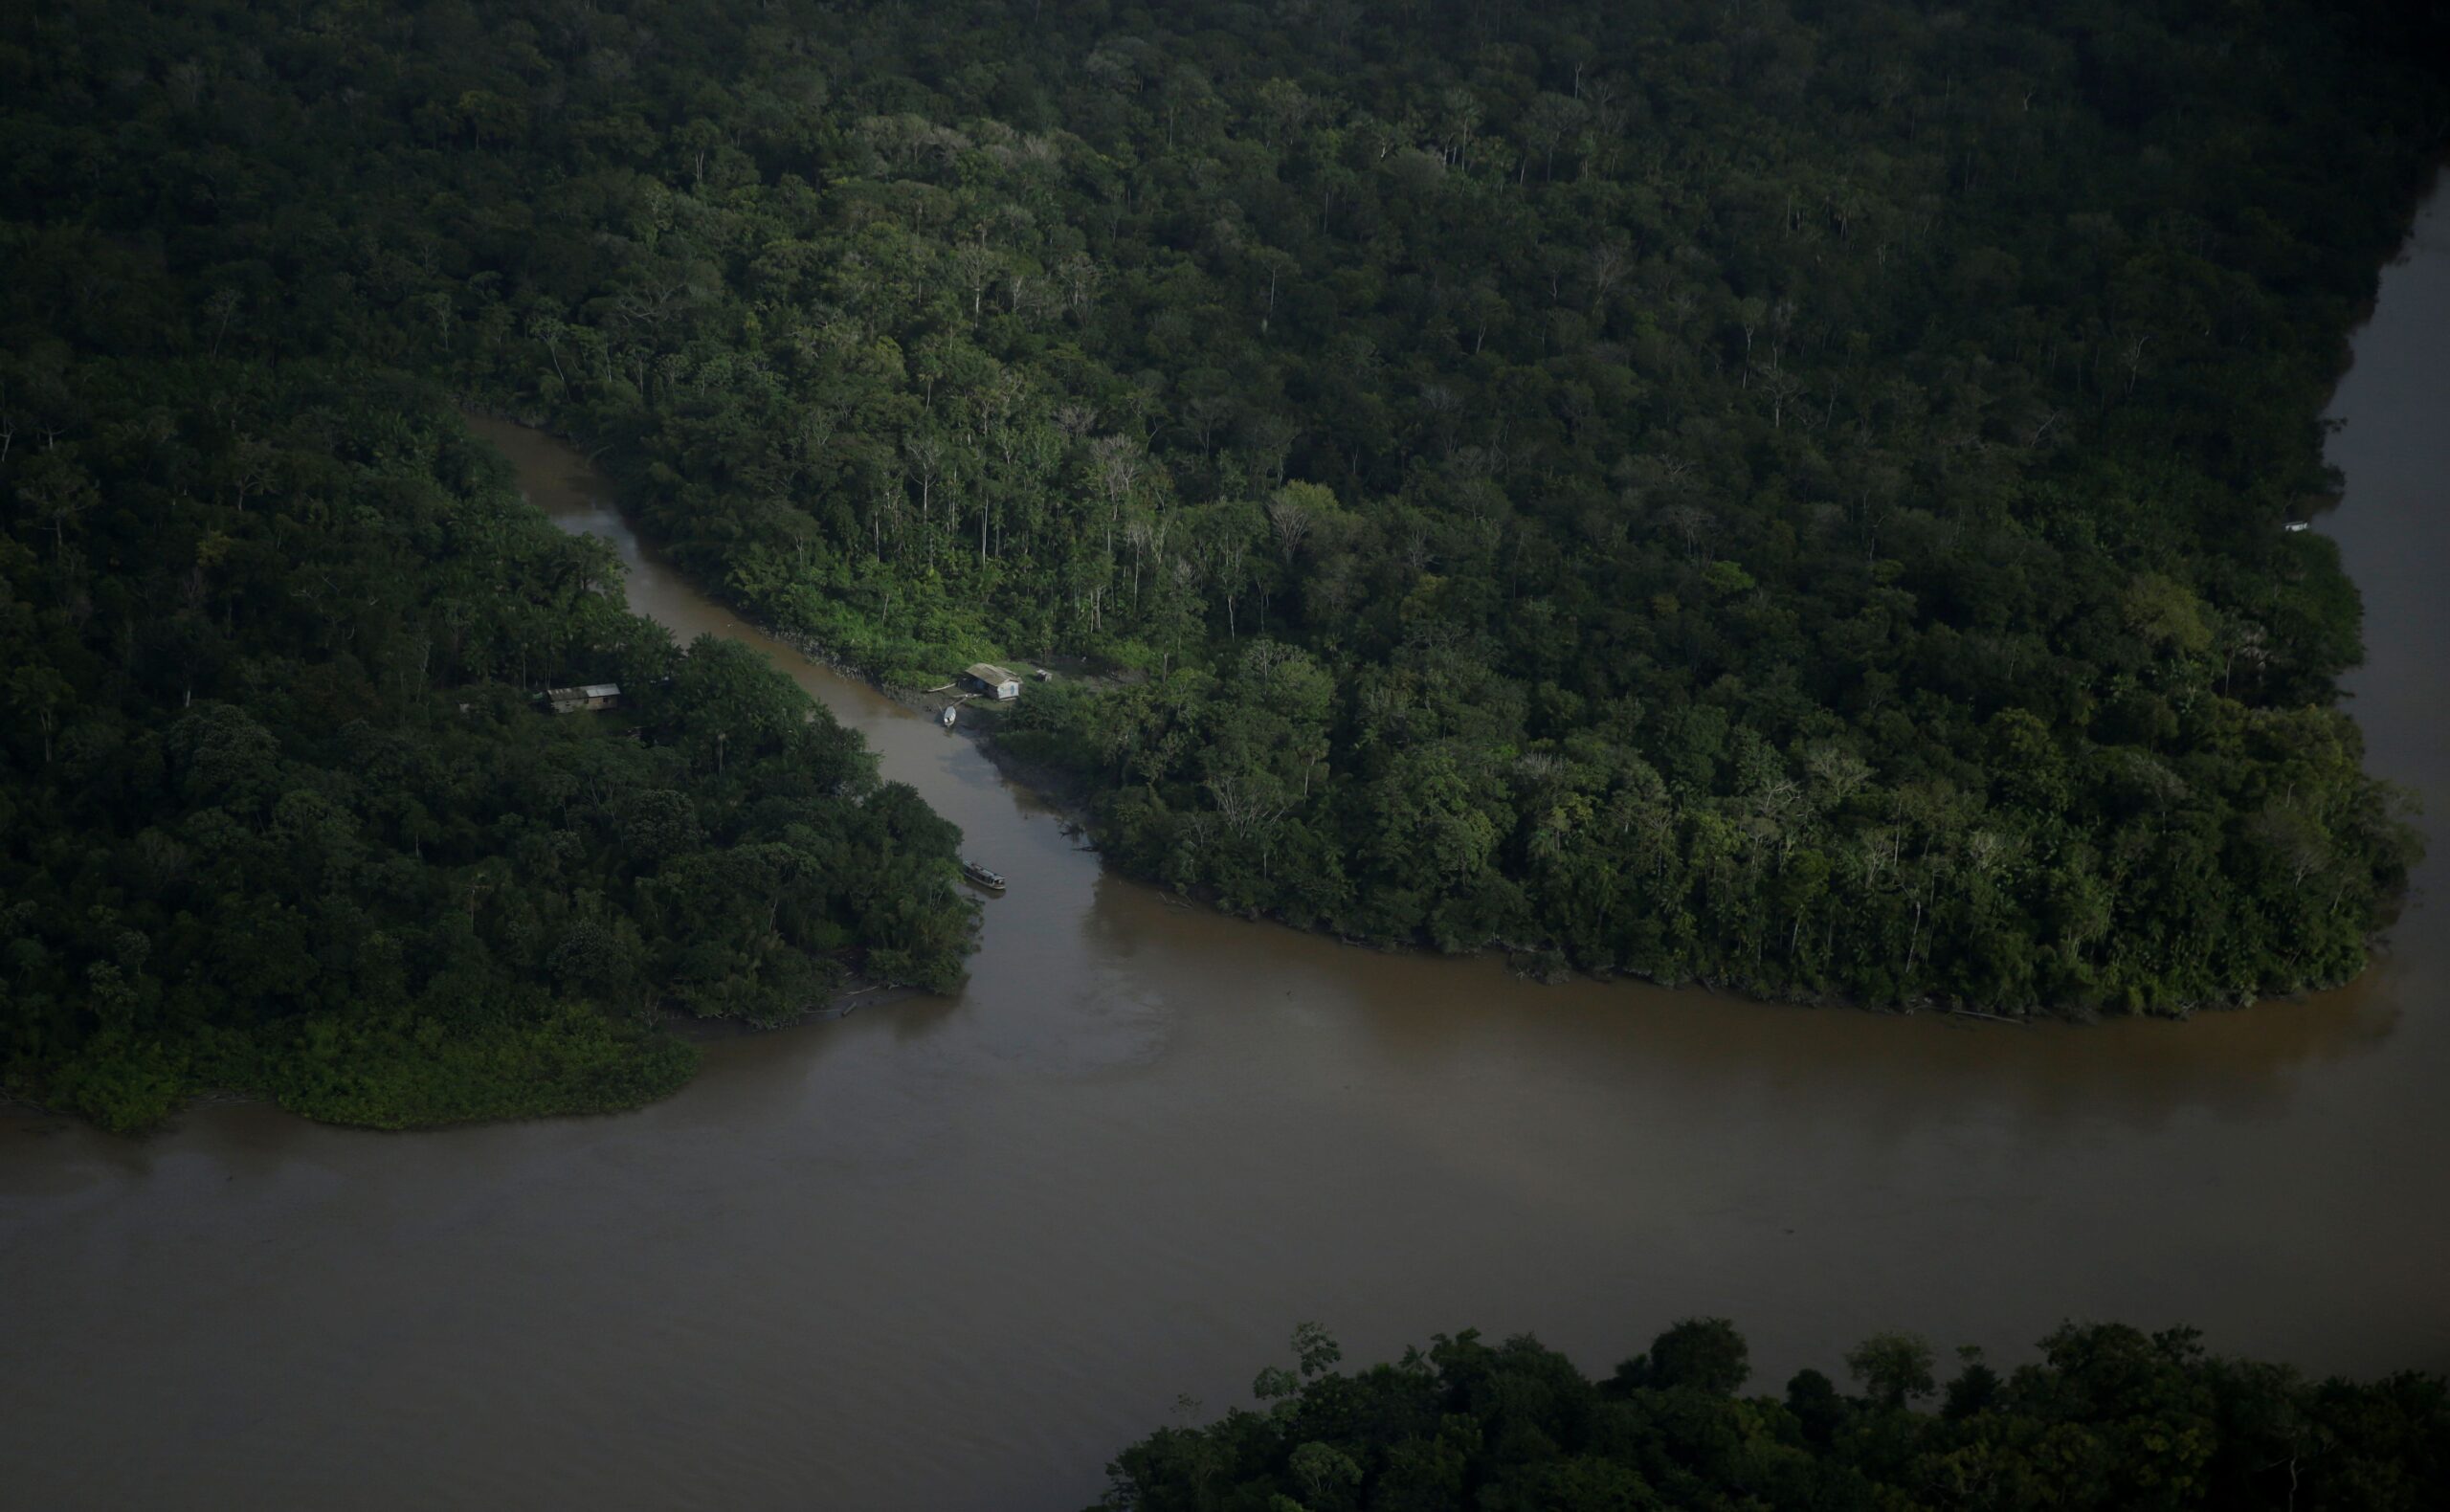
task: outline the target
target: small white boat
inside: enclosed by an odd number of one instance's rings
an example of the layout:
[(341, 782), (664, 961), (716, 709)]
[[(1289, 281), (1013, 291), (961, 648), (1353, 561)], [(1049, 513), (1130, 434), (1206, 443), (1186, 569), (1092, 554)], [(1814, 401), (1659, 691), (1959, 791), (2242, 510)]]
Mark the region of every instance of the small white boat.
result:
[(963, 876), (975, 885), (994, 893), (1003, 893), (1008, 885), (1001, 876), (974, 862), (965, 859), (960, 863)]
[(947, 703), (941, 712), (940, 721), (944, 728), (950, 729), (954, 727), (957, 720), (957, 705)]

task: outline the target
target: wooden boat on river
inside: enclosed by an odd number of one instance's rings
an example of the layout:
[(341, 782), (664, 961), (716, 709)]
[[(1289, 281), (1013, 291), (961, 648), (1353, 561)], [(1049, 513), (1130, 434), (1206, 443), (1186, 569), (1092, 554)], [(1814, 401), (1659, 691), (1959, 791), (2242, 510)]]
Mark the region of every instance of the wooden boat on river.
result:
[(974, 862), (965, 859), (961, 863), (961, 870), (964, 877), (977, 887), (995, 893), (1003, 893), (1007, 887), (1006, 881), (1000, 875)]

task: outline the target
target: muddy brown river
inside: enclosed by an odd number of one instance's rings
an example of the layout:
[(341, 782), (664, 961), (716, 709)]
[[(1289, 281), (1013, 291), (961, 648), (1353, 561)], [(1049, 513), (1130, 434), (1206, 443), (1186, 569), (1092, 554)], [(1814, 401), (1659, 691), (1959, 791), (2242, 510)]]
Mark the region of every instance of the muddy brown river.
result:
[[(967, 851), (1008, 875), (964, 991), (711, 1047), (702, 1077), (674, 1100), (632, 1115), (395, 1136), (317, 1127), (261, 1106), (200, 1107), (141, 1143), (17, 1114), (0, 1120), (0, 1501), (11, 1507), (1062, 1508), (1093, 1499), (1107, 1456), (1191, 1393), (1208, 1414), (1238, 1402), (1298, 1320), (1321, 1320), (1363, 1361), (1446, 1329), (1530, 1330), (1602, 1371), (1679, 1315), (1727, 1313), (1748, 1332), (1765, 1389), (1889, 1325), (2016, 1357), (2065, 1317), (2201, 1325), (2215, 1348), (2284, 1358), (2314, 1371), (2450, 1367), (2450, 955), (2438, 901), (2412, 907), (2390, 956), (2349, 989), (2188, 1022), (2032, 1028), (1778, 1007), (1630, 985), (1537, 988), (1487, 962), (1383, 955), (1185, 907), (1106, 873), (966, 740), (768, 643), (645, 556), (580, 459), (537, 434), (486, 425), (547, 512), (620, 545), (635, 605), (687, 636), (705, 630), (760, 643), (968, 834)], [(2426, 793), (2436, 883), (2450, 854), (2450, 202), (2437, 194), (2383, 293), (2336, 405), (2347, 503), (2328, 521), (2367, 597), (2370, 666), (2350, 680), (2376, 768)]]

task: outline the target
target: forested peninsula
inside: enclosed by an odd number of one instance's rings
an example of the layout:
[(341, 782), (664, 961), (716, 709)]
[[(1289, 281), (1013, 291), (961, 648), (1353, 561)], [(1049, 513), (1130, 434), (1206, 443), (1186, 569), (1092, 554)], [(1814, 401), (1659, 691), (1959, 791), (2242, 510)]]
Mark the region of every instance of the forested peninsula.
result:
[[(506, 467), (437, 391), (393, 371), (214, 355), (212, 329), (132, 279), (112, 289), (78, 335), (121, 352), (164, 340), (196, 349), (101, 359), (66, 335), (22, 349), (9, 371), (11, 536), (0, 544), (0, 689), (12, 710), (0, 802), (0, 1011), (11, 1086), (122, 1130), (152, 1124), (199, 1089), (252, 1092), (325, 1121), (392, 1126), (628, 1106), (679, 1086), (696, 1052), (657, 1027), (664, 1011), (776, 1022), (824, 1003), (849, 967), (941, 989), (958, 980), (973, 920), (949, 892), (956, 834), (756, 651), (710, 636), (686, 650), (625, 609), (609, 547), (559, 532), (511, 489)], [(527, 691), (549, 682), (600, 680), (625, 690), (619, 711), (553, 719)], [(14, 288), (11, 332), (53, 292)]]
[[(1638, 4), (756, 5), (554, 0), (266, 6), (64, 1), (0, 17), (0, 634), (6, 642), (0, 1004), (10, 1084), (124, 1126), (205, 1085), (264, 1090), (317, 1115), (398, 1123), (633, 1101), (683, 1075), (687, 1053), (643, 1027), (656, 1007), (782, 1017), (848, 964), (935, 986), (957, 976), (969, 918), (944, 888), (955, 837), (778, 677), (732, 648), (676, 649), (622, 611), (613, 563), (523, 512), (448, 401), (525, 413), (586, 440), (677, 559), (753, 613), (882, 680), (931, 683), (981, 656), (1080, 656), (1124, 685), (1032, 687), (998, 738), (1083, 783), (1112, 857), (1227, 907), (1374, 941), (1514, 946), (1550, 965), (1869, 1003), (2171, 1012), (2346, 979), (2394, 911), (2416, 846), (2398, 795), (2366, 776), (2335, 680), (2359, 656), (2357, 597), (2321, 536), (2284, 530), (2330, 493), (2317, 415), (2444, 126), (2439, 20), (2422, 5)], [(535, 689), (600, 678), (633, 692), (617, 716), (530, 718)]]
[(2220, 1509), (2224, 1512), (2417, 1512), (2436, 1503), (2450, 1470), (2450, 1394), (2441, 1376), (2409, 1371), (2373, 1382), (2308, 1381), (2287, 1367), (2211, 1355), (2193, 1329), (2148, 1333), (2119, 1324), (2066, 1324), (2040, 1343), (2041, 1359), (2003, 1372), (1963, 1349), (1944, 1389), (1934, 1349), (1912, 1334), (1878, 1335), (1845, 1356), (1851, 1392), (1815, 1368), (1796, 1372), (1778, 1395), (1740, 1395), (1752, 1375), (1746, 1341), (1726, 1319), (1692, 1319), (1676, 1324), (1600, 1382), (1526, 1335), (1493, 1345), (1469, 1330), (1355, 1374), (1337, 1371), (1341, 1349), (1314, 1324), (1296, 1330), (1293, 1365), (1261, 1369), (1254, 1386), (1262, 1410), (1236, 1410), (1206, 1427), (1169, 1427), (1129, 1447), (1111, 1466), (1105, 1512), (1636, 1512), (1639, 1509), (1880, 1508)]

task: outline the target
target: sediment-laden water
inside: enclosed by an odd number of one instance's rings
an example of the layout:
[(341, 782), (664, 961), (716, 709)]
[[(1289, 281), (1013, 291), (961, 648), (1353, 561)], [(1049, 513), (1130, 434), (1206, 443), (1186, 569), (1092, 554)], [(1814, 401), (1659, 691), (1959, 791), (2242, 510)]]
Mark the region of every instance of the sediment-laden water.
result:
[[(708, 630), (763, 644), (968, 834), (967, 852), (1006, 875), (965, 991), (710, 1047), (705, 1074), (679, 1097), (635, 1115), (393, 1136), (321, 1128), (260, 1106), (201, 1107), (142, 1143), (20, 1116), (0, 1120), (0, 1502), (26, 1507), (1057, 1508), (1091, 1499), (1105, 1456), (1191, 1392), (1212, 1412), (1239, 1400), (1297, 1320), (1321, 1320), (1362, 1360), (1443, 1329), (1531, 1330), (1602, 1370), (1677, 1315), (1714, 1311), (1741, 1321), (1767, 1385), (1887, 1325), (2016, 1354), (2067, 1316), (2202, 1325), (2212, 1346), (2357, 1372), (2450, 1362), (2450, 954), (2436, 904), (2416, 903), (2388, 959), (2346, 990), (2175, 1024), (2026, 1028), (1777, 1007), (1625, 984), (1538, 988), (1491, 961), (1384, 955), (1181, 906), (1102, 870), (968, 741), (762, 638), (643, 553), (581, 459), (536, 433), (485, 425), (556, 520), (612, 539), (632, 565), (631, 602), (686, 636)], [(2450, 203), (2437, 195), (2384, 290), (2335, 406), (2347, 503), (2328, 521), (2367, 598), (2370, 665), (2350, 680), (2375, 768), (2426, 793), (2438, 881), (2450, 803)]]

